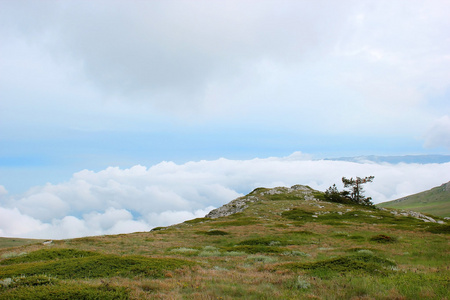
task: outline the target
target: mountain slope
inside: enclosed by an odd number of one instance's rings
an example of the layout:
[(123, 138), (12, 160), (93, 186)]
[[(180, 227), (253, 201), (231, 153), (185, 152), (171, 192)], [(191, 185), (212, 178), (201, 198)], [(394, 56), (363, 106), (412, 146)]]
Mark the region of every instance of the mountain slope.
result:
[(379, 207), (413, 210), (416, 211), (443, 217), (450, 217), (450, 181), (438, 187), (433, 188), (427, 191), (422, 192), (405, 197), (395, 200), (378, 204)]
[(405, 163), (416, 163), (421, 164), (440, 163), (438, 164), (450, 162), (450, 155), (415, 155), (393, 156), (383, 156), (369, 155), (367, 156), (346, 157), (334, 158), (329, 158), (324, 160), (329, 160), (346, 161), (355, 162), (359, 163), (369, 161), (377, 163), (388, 163), (392, 164)]
[(347, 205), (323, 201), (323, 194), (306, 186), (297, 185), (292, 187), (258, 188), (247, 195), (234, 200), (205, 217), (166, 227), (155, 228), (151, 231), (122, 235), (90, 237), (57, 241), (47, 245), (38, 244), (0, 250), (0, 255), (13, 258), (0, 260), (0, 299), (32, 299), (42, 295), (58, 295), (62, 298), (129, 299), (444, 299), (450, 296), (446, 286), (450, 273), (449, 268), (448, 237), (449, 226), (440, 218), (432, 219), (417, 213), (407, 213), (356, 205)]
[(44, 242), (44, 240), (29, 239), (17, 238), (8, 238), (0, 237), (0, 248), (5, 248), (22, 246), (24, 245), (38, 243)]

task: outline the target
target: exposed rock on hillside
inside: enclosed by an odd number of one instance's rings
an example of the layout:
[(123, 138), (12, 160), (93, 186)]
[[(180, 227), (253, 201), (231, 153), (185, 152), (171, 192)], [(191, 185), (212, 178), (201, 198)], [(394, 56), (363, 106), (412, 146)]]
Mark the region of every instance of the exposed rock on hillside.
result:
[(429, 214), (441, 217), (450, 217), (450, 181), (439, 186), (433, 188), (429, 190), (418, 193), (387, 202), (377, 204), (378, 207), (390, 208), (415, 211), (421, 213)]
[[(407, 217), (411, 217), (424, 221), (424, 222), (439, 223), (443, 224), (445, 222), (439, 221), (437, 221), (431, 217), (425, 215), (421, 213), (413, 211), (401, 210), (390, 210), (390, 213), (397, 216), (397, 215)], [(382, 210), (386, 210), (386, 211), (388, 210), (384, 208), (380, 208)]]
[[(329, 214), (329, 211), (323, 211), (324, 206), (320, 205), (326, 203), (322, 200), (316, 199), (315, 196), (319, 192), (307, 186), (301, 185), (295, 185), (289, 188), (288, 187), (264, 188), (257, 188), (247, 195), (236, 199), (208, 213), (205, 217), (208, 218), (214, 219), (231, 215), (244, 211), (250, 204), (262, 201), (268, 198), (272, 198), (277, 195), (284, 195), (281, 197), (293, 197), (307, 201), (312, 201), (311, 204), (317, 206), (321, 209), (314, 213), (312, 217), (316, 218), (321, 215)], [(445, 223), (442, 221), (438, 221), (431, 217), (418, 212), (407, 210), (397, 210), (393, 209), (379, 208), (381, 210), (387, 211), (396, 216), (411, 217), (415, 218), (424, 222), (437, 223)], [(337, 211), (337, 214), (342, 215), (354, 209), (348, 207), (342, 211)], [(335, 204), (340, 208), (342, 208), (342, 204)], [(370, 210), (364, 212), (370, 213)], [(381, 217), (373, 217), (376, 218), (383, 218)]]
[(217, 218), (231, 215), (242, 211), (247, 208), (249, 203), (257, 202), (262, 200), (260, 196), (268, 195), (285, 194), (287, 193), (304, 196), (304, 200), (316, 200), (312, 194), (314, 190), (307, 186), (301, 185), (295, 185), (289, 188), (285, 187), (278, 187), (270, 189), (262, 188), (258, 188), (256, 189), (246, 196), (240, 197), (218, 208), (211, 211), (205, 217), (214, 219)]

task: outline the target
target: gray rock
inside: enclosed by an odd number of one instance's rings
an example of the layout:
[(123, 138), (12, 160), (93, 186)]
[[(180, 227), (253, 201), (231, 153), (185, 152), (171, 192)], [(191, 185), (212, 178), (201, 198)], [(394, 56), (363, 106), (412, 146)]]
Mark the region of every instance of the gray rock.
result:
[(395, 210), (391, 210), (390, 213), (395, 215), (399, 215), (407, 217), (412, 217), (421, 220), (425, 222), (437, 223), (438, 222), (434, 219), (421, 213), (413, 211), (407, 211), (403, 210), (399, 211)]
[(316, 199), (312, 195), (312, 189), (306, 186), (300, 185), (295, 185), (289, 188), (285, 187), (276, 187), (271, 189), (267, 189), (259, 192), (256, 190), (246, 196), (240, 197), (210, 212), (204, 217), (213, 219), (230, 215), (241, 212), (247, 208), (249, 203), (261, 201), (260, 197), (266, 195), (271, 195), (297, 192), (297, 193), (305, 196), (305, 200), (310, 199), (308, 200)]

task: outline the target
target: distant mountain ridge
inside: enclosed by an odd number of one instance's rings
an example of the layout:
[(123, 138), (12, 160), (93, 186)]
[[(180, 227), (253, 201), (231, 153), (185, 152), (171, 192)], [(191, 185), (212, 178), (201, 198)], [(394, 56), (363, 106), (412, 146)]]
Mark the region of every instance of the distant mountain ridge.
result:
[(445, 163), (450, 162), (450, 155), (415, 155), (393, 156), (385, 156), (370, 155), (366, 156), (345, 157), (335, 158), (326, 158), (325, 160), (345, 161), (354, 162), (362, 162), (369, 161), (377, 163), (389, 163), (393, 164), (398, 163), (417, 163), (421, 164), (438, 163)]
[(391, 201), (378, 204), (377, 206), (386, 208), (405, 209), (431, 214), (442, 217), (450, 217), (450, 181), (439, 186), (429, 190), (401, 198)]

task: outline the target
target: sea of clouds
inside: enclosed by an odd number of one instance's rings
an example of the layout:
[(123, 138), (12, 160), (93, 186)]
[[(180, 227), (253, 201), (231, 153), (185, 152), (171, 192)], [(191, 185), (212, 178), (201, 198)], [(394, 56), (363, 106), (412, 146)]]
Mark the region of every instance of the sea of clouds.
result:
[(96, 172), (85, 170), (75, 173), (69, 181), (60, 183), (33, 187), (21, 195), (10, 195), (4, 187), (0, 185), (0, 236), (11, 237), (58, 239), (86, 236), (147, 231), (154, 227), (171, 225), (193, 218), (202, 217), (211, 210), (250, 192), (257, 187), (291, 186), (295, 184), (308, 185), (315, 189), (323, 191), (335, 183), (342, 189), (341, 180), (342, 176), (349, 177), (374, 175), (375, 179), (373, 183), (365, 185), (366, 195), (372, 197), (375, 203), (387, 201), (432, 188), (450, 180), (450, 163), (434, 164), (423, 164), (356, 162), (325, 160), (313, 160), (300, 153), (295, 153), (288, 157), (241, 160), (220, 159), (209, 161), (199, 161), (176, 164), (172, 162), (162, 162), (150, 167), (137, 165), (127, 169), (112, 167)]

